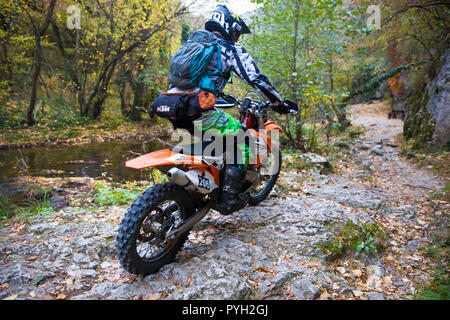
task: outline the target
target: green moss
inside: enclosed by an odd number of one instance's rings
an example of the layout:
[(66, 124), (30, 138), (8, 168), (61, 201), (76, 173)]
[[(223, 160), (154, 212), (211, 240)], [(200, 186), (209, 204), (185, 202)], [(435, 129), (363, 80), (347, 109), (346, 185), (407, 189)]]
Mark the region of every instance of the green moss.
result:
[(417, 149), (426, 145), (431, 141), (435, 128), (435, 120), (431, 118), (431, 114), (427, 111), (426, 106), (429, 100), (428, 92), (425, 86), (422, 86), (406, 99), (405, 103), (406, 107), (406, 113), (407, 115), (404, 122), (404, 136), (407, 141), (412, 139), (412, 148)]
[(349, 221), (345, 224), (338, 224), (331, 240), (325, 243), (318, 244), (319, 249), (332, 260), (336, 259), (347, 254), (356, 253), (360, 253), (369, 255), (373, 255), (380, 251), (384, 247), (383, 243), (386, 235), (382, 229), (377, 225), (368, 223), (359, 224)]

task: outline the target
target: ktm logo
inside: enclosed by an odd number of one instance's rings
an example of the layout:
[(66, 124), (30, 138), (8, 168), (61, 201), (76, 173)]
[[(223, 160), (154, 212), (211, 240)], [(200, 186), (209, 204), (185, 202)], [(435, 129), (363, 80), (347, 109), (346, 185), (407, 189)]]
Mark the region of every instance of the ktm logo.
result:
[(162, 105), (157, 107), (157, 112), (168, 112), (170, 111), (170, 107), (166, 105)]

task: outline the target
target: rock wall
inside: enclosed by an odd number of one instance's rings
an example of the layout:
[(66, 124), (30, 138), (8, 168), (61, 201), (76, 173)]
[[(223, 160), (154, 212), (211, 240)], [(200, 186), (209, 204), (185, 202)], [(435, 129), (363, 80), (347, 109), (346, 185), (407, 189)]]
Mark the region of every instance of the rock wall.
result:
[(440, 145), (450, 143), (450, 67), (450, 47), (448, 47), (441, 59), (441, 64), (436, 76), (427, 86), (428, 95), (429, 99), (426, 108), (431, 115), (435, 122), (434, 132), (432, 136), (432, 142)]
[(450, 47), (448, 47), (441, 59), (439, 67), (437, 68), (436, 75), (433, 80), (429, 82), (421, 88), (415, 88), (405, 101), (406, 111), (406, 117), (404, 125), (404, 135), (407, 140), (413, 138), (416, 142), (416, 146), (420, 146), (430, 142), (436, 145), (441, 145), (450, 144)]

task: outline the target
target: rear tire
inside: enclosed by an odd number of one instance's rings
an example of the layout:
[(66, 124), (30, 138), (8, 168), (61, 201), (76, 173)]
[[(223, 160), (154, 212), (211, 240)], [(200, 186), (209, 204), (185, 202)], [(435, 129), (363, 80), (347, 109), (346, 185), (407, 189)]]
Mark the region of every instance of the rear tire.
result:
[[(171, 183), (157, 185), (148, 189), (138, 197), (126, 213), (120, 225), (116, 241), (116, 251), (121, 264), (125, 270), (133, 274), (145, 275), (156, 272), (163, 266), (173, 261), (176, 255), (183, 245), (187, 238), (189, 231), (186, 232), (178, 238), (170, 241), (164, 245), (164, 236), (176, 221), (184, 220), (191, 216), (195, 211), (195, 201), (192, 201), (192, 195), (183, 188)], [(141, 245), (148, 247), (143, 256)], [(148, 256), (150, 249), (155, 252)], [(168, 202), (171, 203), (164, 207), (164, 204)]]

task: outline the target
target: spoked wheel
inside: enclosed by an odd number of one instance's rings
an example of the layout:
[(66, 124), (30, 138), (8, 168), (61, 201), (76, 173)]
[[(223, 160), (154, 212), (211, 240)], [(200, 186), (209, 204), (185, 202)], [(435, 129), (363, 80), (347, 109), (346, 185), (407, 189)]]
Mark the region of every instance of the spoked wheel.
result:
[(187, 191), (173, 184), (168, 183), (163, 185), (158, 185), (145, 191), (134, 203), (128, 210), (120, 225), (116, 241), (117, 253), (119, 259), (124, 269), (131, 273), (145, 275), (156, 272), (164, 265), (172, 261), (186, 240), (189, 232), (188, 231), (176, 239), (169, 239), (165, 236), (176, 228), (195, 211), (191, 197)]
[[(281, 166), (281, 151), (275, 148), (269, 156), (267, 164), (262, 168), (259, 169), (260, 171), (259, 183), (255, 185), (249, 193), (249, 203), (253, 205), (257, 205), (258, 204), (267, 198), (274, 186), (278, 178), (280, 172)], [(273, 155), (278, 154), (278, 158)]]

